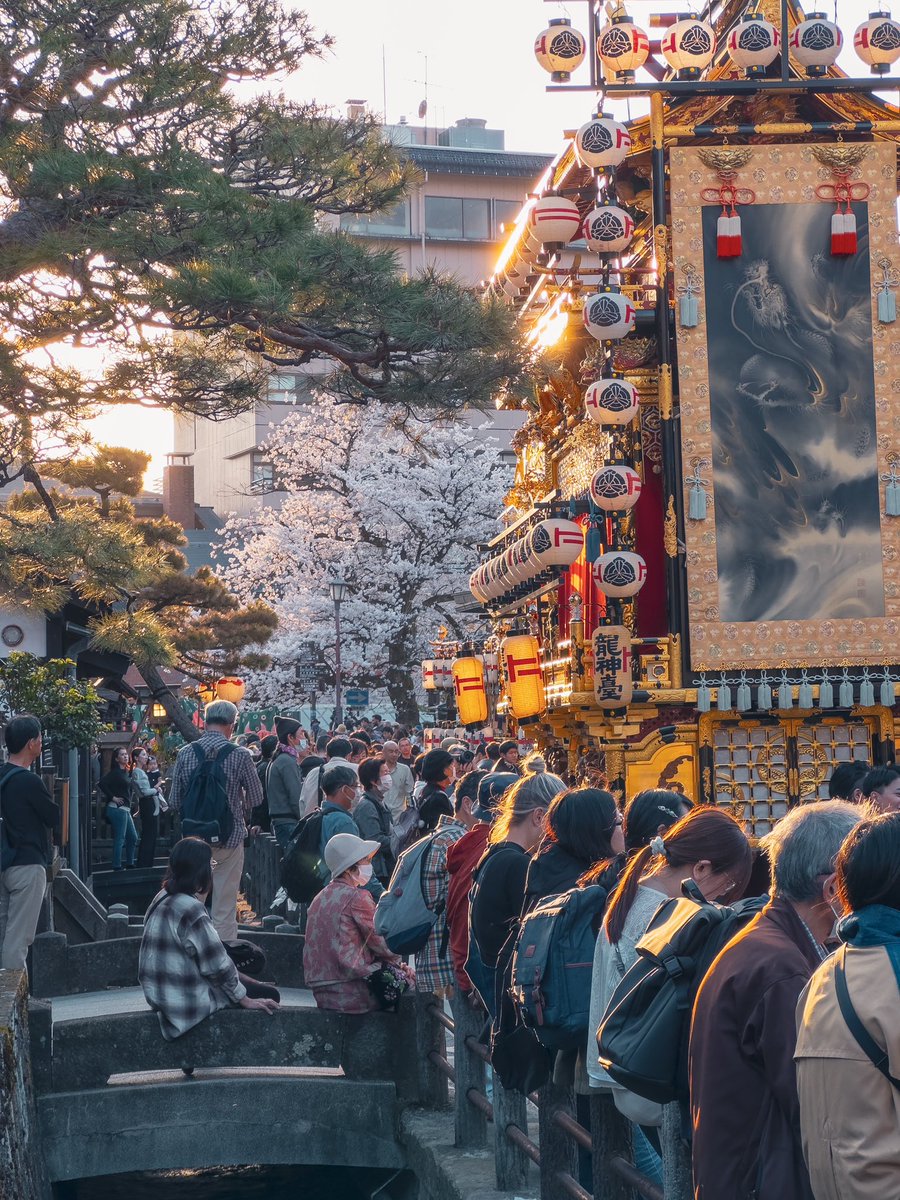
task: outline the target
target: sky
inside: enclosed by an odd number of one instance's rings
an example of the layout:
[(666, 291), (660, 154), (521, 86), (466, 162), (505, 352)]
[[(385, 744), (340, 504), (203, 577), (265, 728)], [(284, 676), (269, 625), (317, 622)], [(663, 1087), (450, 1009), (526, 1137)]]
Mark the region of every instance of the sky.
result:
[[(545, 3), (540, 0), (457, 0), (450, 6), (429, 0), (306, 0), (295, 6), (307, 12), (316, 30), (332, 34), (336, 45), (320, 60), (309, 60), (302, 70), (271, 86), (283, 89), (290, 99), (313, 99), (343, 112), (346, 99), (360, 99), (395, 124), (402, 115), (415, 124), (420, 101), (428, 98), (427, 124), (445, 127), (464, 117), (483, 117), (491, 128), (505, 129), (507, 149), (558, 153), (564, 130), (578, 127), (592, 115), (594, 98), (590, 93), (546, 94), (549, 78), (532, 57), (533, 40), (551, 17), (568, 16), (576, 27), (586, 30), (587, 4), (578, 0), (570, 4)], [(146, 483), (159, 480), (166, 453), (171, 447), (171, 417), (164, 413), (130, 409), (106, 414), (93, 423), (92, 433), (108, 443), (140, 446), (154, 453)], [(837, 15), (846, 40), (841, 62), (845, 69), (860, 75), (864, 72), (851, 49), (854, 26), (868, 14), (863, 0), (843, 4)], [(684, 10), (683, 0), (638, 0), (628, 7), (638, 24), (648, 28), (650, 13)], [(634, 101), (630, 116), (646, 110), (646, 101)], [(587, 82), (585, 65), (572, 80)]]

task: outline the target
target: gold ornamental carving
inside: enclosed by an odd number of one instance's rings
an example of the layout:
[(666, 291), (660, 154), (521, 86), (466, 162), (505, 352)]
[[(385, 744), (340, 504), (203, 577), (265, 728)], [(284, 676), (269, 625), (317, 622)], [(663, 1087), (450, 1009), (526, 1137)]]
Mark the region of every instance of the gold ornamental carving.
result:
[(670, 495), (668, 502), (664, 523), (664, 546), (667, 557), (676, 558), (678, 553), (677, 526), (677, 520), (675, 510), (674, 496)]
[(811, 146), (812, 153), (820, 163), (830, 168), (838, 174), (848, 174), (863, 161), (870, 151), (867, 144), (855, 143), (851, 144), (839, 143), (829, 144), (815, 144)]
[(753, 148), (744, 146), (723, 146), (719, 147), (705, 147), (698, 150), (698, 156), (705, 165), (726, 180), (733, 176), (737, 171), (747, 164), (753, 155)]

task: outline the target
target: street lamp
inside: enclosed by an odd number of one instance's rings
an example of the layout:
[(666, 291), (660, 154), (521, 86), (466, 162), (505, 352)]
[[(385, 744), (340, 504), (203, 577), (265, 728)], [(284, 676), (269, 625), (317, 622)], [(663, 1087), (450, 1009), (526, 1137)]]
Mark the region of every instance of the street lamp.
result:
[(330, 591), (334, 606), (336, 636), (335, 649), (335, 702), (333, 722), (335, 727), (343, 721), (342, 706), (341, 679), (341, 639), (340, 606), (349, 591), (349, 586), (342, 578), (331, 580)]

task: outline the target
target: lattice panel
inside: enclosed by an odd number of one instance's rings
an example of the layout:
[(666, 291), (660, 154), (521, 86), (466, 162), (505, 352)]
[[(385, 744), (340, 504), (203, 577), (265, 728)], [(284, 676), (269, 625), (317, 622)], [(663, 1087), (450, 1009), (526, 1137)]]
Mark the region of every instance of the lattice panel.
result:
[(828, 799), (828, 781), (835, 766), (842, 762), (858, 759), (865, 761), (870, 761), (870, 744), (871, 730), (864, 724), (827, 724), (823, 723), (812, 727), (802, 725), (798, 730), (798, 756), (802, 800)]
[(736, 819), (746, 823), (747, 831), (760, 837), (788, 810), (786, 730), (773, 725), (750, 728), (733, 724), (717, 726), (714, 735), (714, 754), (716, 803), (726, 807)]

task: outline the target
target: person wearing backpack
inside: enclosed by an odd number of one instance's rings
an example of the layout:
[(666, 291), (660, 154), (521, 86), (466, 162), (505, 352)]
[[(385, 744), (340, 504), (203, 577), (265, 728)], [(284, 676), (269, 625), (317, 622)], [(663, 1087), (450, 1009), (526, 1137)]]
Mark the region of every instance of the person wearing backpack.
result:
[(835, 862), (843, 842), (865, 814), (860, 806), (841, 801), (827, 801), (793, 808), (761, 840), (770, 862), (771, 899), (764, 909), (719, 953), (698, 989), (691, 1026), (689, 1062), (694, 1184), (698, 1200), (747, 1200), (771, 1197), (811, 1200), (813, 1195), (803, 1157), (794, 1055), (797, 1042), (795, 1013), (800, 995), (813, 972), (827, 956), (825, 944), (834, 926)]
[(846, 838), (837, 856), (835, 881), (838, 903), (834, 905), (840, 948), (817, 968), (801, 996), (797, 1011), (798, 1038), (795, 1055), (803, 1148), (816, 1200), (879, 1200), (900, 1195), (900, 1022), (896, 1019), (900, 997), (900, 813), (885, 813), (861, 821)]
[(23, 713), (8, 721), (3, 732), (9, 760), (0, 767), (0, 825), (3, 849), (0, 878), (0, 969), (25, 969), (28, 949), (34, 939), (47, 882), (46, 868), (50, 864), (52, 851), (51, 832), (60, 825), (60, 811), (38, 775), (31, 770), (33, 763), (40, 758), (42, 743), (41, 725), (36, 717)]
[(299, 721), (293, 718), (279, 716), (274, 719), (278, 742), (266, 774), (265, 792), (272, 831), (281, 849), (286, 849), (294, 829), (301, 817), (300, 799), (303, 781), (300, 774), (298, 756), (308, 748), (308, 741)]
[(216, 700), (207, 705), (204, 714), (206, 730), (198, 740), (181, 747), (175, 762), (168, 802), (171, 810), (180, 813), (183, 836), (202, 836), (213, 848), (213, 885), (211, 907), (213, 925), (224, 944), (237, 940), (237, 897), (244, 863), (244, 841), (248, 833), (247, 821), (254, 807), (263, 802), (263, 792), (252, 757), (246, 748), (236, 746), (230, 741), (238, 710), (230, 701)]
[[(322, 805), (324, 794), (322, 782), (326, 770), (338, 766), (354, 768), (356, 765), (353, 744), (349, 738), (340, 736), (329, 739), (324, 747), (325, 761), (324, 765), (315, 767), (306, 774), (303, 781), (300, 800), (300, 813), (306, 816)], [(317, 754), (319, 749), (317, 742)]]

